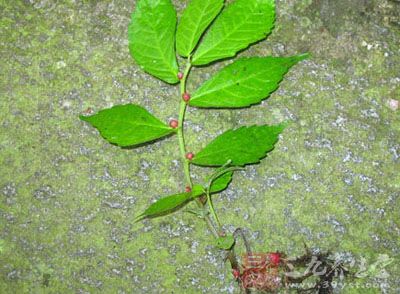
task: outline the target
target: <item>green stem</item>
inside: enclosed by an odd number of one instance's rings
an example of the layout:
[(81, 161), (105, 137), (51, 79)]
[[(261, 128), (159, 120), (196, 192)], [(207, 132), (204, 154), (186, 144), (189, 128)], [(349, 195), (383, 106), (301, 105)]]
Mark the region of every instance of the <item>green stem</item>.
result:
[[(190, 55), (187, 61), (186, 67), (183, 73), (183, 76), (180, 82), (180, 99), (181, 99), (180, 106), (178, 122), (178, 129), (177, 136), (178, 134), (179, 145), (181, 156), (183, 161), (185, 178), (186, 178), (186, 182), (189, 187), (192, 187), (193, 185), (190, 174), (190, 162), (186, 157), (186, 153), (187, 153), (184, 135), (184, 126), (185, 116), (187, 104), (182, 98), (183, 95), (186, 91), (186, 82), (192, 66), (190, 59)], [(210, 230), (217, 239), (219, 236), (218, 232), (215, 227), (209, 216), (205, 216), (205, 220)], [(203, 204), (199, 198), (196, 198), (196, 202), (199, 207), (203, 209)]]
[[(192, 66), (191, 64), (190, 55), (187, 61), (186, 67), (184, 71), (183, 76), (180, 82), (180, 96), (181, 101), (178, 122), (178, 129), (177, 136), (178, 134), (179, 145), (180, 151), (184, 166), (184, 171), (187, 184), (191, 189), (193, 185), (190, 174), (190, 163), (186, 156), (186, 148), (184, 136), (184, 125), (187, 103), (181, 98), (186, 91), (186, 82)], [(215, 238), (220, 238), (219, 237), (222, 232), (222, 227), (215, 211), (213, 208), (209, 191), (209, 186), (207, 189), (207, 200), (209, 204), (214, 217), (218, 225), (218, 230), (208, 215), (205, 216), (204, 219), (209, 229)], [(234, 252), (234, 246), (228, 251), (227, 259), (229, 259), (232, 269), (237, 269), (239, 268), (235, 253)], [(196, 202), (199, 207), (203, 209), (204, 205), (200, 199), (196, 198)]]
[(231, 160), (230, 160), (225, 164), (217, 171), (214, 174), (213, 173), (209, 179), (207, 186), (206, 191), (207, 200), (211, 214), (212, 214), (215, 221), (218, 224), (220, 231), (222, 227), (216, 212), (214, 208), (213, 203), (211, 197), (210, 189), (212, 184), (214, 180), (226, 173), (232, 171), (243, 170), (243, 168), (237, 167), (226, 167), (231, 164)]
[(213, 206), (212, 200), (210, 195), (209, 188), (207, 188), (206, 193), (207, 198), (207, 202), (209, 206), (209, 208), (213, 217), (215, 221), (218, 225), (218, 229), (219, 227), (220, 231), (222, 226), (217, 215)]
[(180, 107), (178, 122), (178, 134), (177, 132), (179, 142), (179, 146), (181, 155), (183, 162), (185, 175), (187, 184), (190, 188), (193, 186), (192, 181), (190, 175), (190, 164), (186, 157), (186, 148), (184, 136), (184, 122), (186, 109), (187, 105), (185, 101), (183, 101), (182, 97), (186, 90), (186, 81), (191, 69), (190, 57), (189, 56), (185, 70), (183, 74), (183, 77), (180, 82), (180, 94), (181, 98)]
[[(192, 180), (190, 176), (190, 161), (186, 157), (186, 148), (184, 132), (184, 128), (185, 116), (187, 104), (182, 98), (183, 94), (186, 93), (186, 81), (192, 67), (189, 56), (187, 60), (186, 67), (183, 73), (183, 76), (180, 82), (180, 98), (181, 100), (179, 109), (178, 128), (178, 133), (179, 147), (184, 166), (183, 167), (186, 179), (186, 183), (191, 189), (193, 186)], [(220, 235), (223, 234), (222, 227), (217, 215), (214, 209), (210, 193), (210, 188), (212, 181), (218, 177), (226, 172), (232, 171), (240, 169), (236, 167), (230, 167), (223, 171), (219, 171), (211, 176), (210, 181), (206, 190), (207, 200), (209, 207), (214, 219), (218, 226), (218, 229), (207, 214), (204, 218), (205, 223), (206, 222), (209, 229), (215, 238), (219, 238)], [(233, 246), (228, 252), (227, 259), (229, 259), (232, 269), (238, 269), (239, 267), (234, 250)], [(204, 205), (200, 199), (201, 198), (196, 198), (196, 202), (199, 207), (203, 209)], [(229, 160), (222, 168), (226, 167), (230, 164)]]

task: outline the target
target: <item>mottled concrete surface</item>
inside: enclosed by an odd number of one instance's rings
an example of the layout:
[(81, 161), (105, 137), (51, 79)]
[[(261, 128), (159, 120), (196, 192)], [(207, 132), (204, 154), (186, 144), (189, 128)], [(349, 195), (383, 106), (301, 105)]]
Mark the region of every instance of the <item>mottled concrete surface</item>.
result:
[[(1, 0), (0, 135), (0, 293), (228, 293), (237, 291), (220, 253), (210, 245), (212, 241), (203, 222), (183, 213), (133, 225), (132, 219), (157, 197), (180, 191), (184, 185), (175, 137), (133, 150), (119, 149), (100, 138), (96, 130), (78, 120), (78, 115), (88, 107), (98, 110), (112, 105), (130, 102), (140, 104), (165, 121), (176, 116), (178, 108), (177, 88), (166, 85), (140, 71), (129, 56), (127, 42), (127, 25), (136, 1), (108, 0), (63, 0)], [(331, 250), (347, 258), (365, 258), (370, 265), (383, 253), (396, 260), (386, 268), (388, 279), (366, 278), (360, 282), (377, 282), (381, 287), (365, 289), (346, 288), (339, 293), (400, 293), (400, 221), (399, 216), (400, 164), (400, 131), (399, 110), (390, 107), (400, 96), (400, 2), (392, 0), (281, 0), (277, 2), (278, 17), (275, 30), (269, 39), (252, 47), (241, 55), (289, 55), (309, 51), (313, 58), (296, 66), (269, 100), (248, 109), (211, 111), (191, 110), (188, 115), (188, 144), (196, 152), (219, 132), (241, 124), (274, 123), (286, 120), (292, 121), (273, 153), (259, 165), (248, 167), (246, 171), (237, 173), (231, 186), (215, 200), (215, 205), (228, 229), (245, 227), (254, 247), (260, 251), (278, 250), (297, 255), (303, 253), (303, 241), (316, 250)], [(191, 90), (223, 64), (218, 63), (211, 68), (193, 70), (189, 86)], [(187, 1), (175, 1), (180, 11)], [(195, 168), (197, 180), (205, 169)]]

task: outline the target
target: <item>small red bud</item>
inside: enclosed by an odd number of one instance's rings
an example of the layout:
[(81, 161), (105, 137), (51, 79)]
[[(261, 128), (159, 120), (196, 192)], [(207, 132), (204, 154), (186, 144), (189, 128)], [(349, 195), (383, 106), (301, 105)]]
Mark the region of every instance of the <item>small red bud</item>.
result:
[(235, 280), (239, 279), (240, 275), (240, 271), (237, 269), (232, 269), (232, 273), (235, 279)]
[(194, 154), (191, 152), (190, 152), (186, 154), (186, 159), (191, 160), (194, 158)]
[(182, 72), (179, 72), (177, 75), (177, 76), (180, 81), (183, 77), (184, 76)]
[(269, 259), (271, 263), (272, 264), (276, 266), (279, 265), (281, 258), (281, 254), (278, 252), (274, 252), (276, 253), (269, 253)]
[(177, 120), (176, 119), (172, 119), (171, 121), (170, 119), (169, 125), (170, 127), (175, 129), (176, 128), (177, 128), (179, 124)]
[(185, 192), (187, 192), (187, 193), (192, 191), (191, 187), (187, 186), (185, 188)]
[(190, 94), (185, 92), (182, 96), (182, 99), (186, 102), (188, 102), (189, 101), (191, 97)]

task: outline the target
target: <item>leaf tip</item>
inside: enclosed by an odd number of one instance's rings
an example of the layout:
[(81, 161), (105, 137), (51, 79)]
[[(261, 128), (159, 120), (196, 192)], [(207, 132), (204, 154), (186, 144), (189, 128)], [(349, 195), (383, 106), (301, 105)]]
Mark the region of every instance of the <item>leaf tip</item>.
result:
[(87, 108), (87, 109), (82, 112), (79, 116), (79, 118), (80, 120), (89, 122), (91, 117), (95, 115), (94, 110), (90, 107)]
[(277, 125), (278, 130), (279, 134), (283, 132), (292, 122), (290, 121), (284, 121)]
[(143, 213), (139, 215), (134, 219), (134, 223), (136, 223), (144, 219), (145, 217), (145, 216)]
[(83, 121), (88, 122), (90, 117), (92, 116), (84, 115), (79, 115), (79, 119)]
[(296, 56), (296, 61), (299, 62), (306, 59), (312, 58), (311, 54), (307, 52)]

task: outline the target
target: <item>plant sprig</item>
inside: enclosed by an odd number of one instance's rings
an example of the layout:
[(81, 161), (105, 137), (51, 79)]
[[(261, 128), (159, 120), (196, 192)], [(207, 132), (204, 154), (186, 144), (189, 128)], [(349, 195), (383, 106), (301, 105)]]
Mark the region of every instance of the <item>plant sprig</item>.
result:
[[(244, 126), (226, 131), (215, 138), (197, 153), (189, 152), (185, 140), (185, 115), (187, 107), (206, 108), (238, 108), (249, 107), (262, 101), (278, 88), (280, 82), (291, 67), (309, 55), (305, 54), (288, 57), (249, 57), (241, 58), (226, 66), (191, 93), (186, 89), (187, 82), (192, 66), (204, 66), (213, 62), (232, 57), (252, 44), (266, 38), (274, 26), (275, 14), (275, 0), (237, 0), (224, 7), (224, 0), (191, 0), (185, 10), (176, 28), (177, 21), (175, 9), (170, 0), (138, 0), (128, 29), (129, 47), (130, 52), (137, 65), (149, 74), (169, 84), (179, 84), (180, 91), (178, 120), (173, 120), (167, 125), (140, 106), (131, 104), (114, 106), (89, 116), (80, 116), (80, 118), (95, 127), (106, 140), (121, 147), (147, 144), (172, 134), (177, 135), (186, 184), (178, 193), (161, 198), (149, 206), (136, 220), (164, 216), (177, 211), (193, 200), (197, 203), (200, 211), (188, 210), (205, 219), (216, 239), (215, 245), (221, 249), (228, 250), (232, 268), (237, 269), (237, 262), (232, 250), (235, 242), (233, 235), (227, 235), (214, 208), (211, 195), (219, 193), (227, 188), (235, 171), (244, 169), (246, 165), (259, 163), (274, 147), (286, 124)], [(190, 167), (192, 164), (218, 168), (206, 180), (205, 186), (192, 182)], [(186, 63), (183, 72), (179, 71), (176, 52), (184, 58)]]

